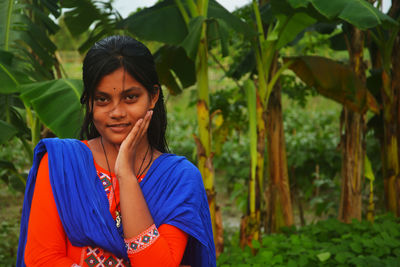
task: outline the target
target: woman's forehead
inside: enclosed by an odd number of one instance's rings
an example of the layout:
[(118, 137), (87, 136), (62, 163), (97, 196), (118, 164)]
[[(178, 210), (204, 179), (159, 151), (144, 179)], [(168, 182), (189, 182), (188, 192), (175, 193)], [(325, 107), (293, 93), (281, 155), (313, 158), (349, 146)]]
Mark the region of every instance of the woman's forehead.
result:
[(95, 93), (98, 94), (102, 94), (106, 95), (113, 94), (122, 94), (135, 93), (139, 93), (143, 92), (144, 88), (140, 87), (132, 86), (133, 87), (123, 88), (125, 89), (113, 87), (112, 89), (111, 87), (105, 88), (107, 87), (103, 88), (97, 87)]
[(102, 91), (111, 89), (116, 90), (125, 90), (129, 88), (132, 88), (145, 89), (144, 86), (133, 77), (125, 70), (122, 68), (120, 68), (109, 74), (102, 77), (97, 87), (96, 86), (96, 91)]

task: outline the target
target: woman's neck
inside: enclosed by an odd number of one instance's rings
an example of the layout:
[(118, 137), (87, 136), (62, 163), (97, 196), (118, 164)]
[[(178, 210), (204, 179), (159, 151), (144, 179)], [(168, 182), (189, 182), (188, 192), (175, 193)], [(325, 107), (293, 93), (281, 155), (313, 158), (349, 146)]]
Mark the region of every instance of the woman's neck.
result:
[[(110, 171), (112, 173), (114, 173), (115, 162), (117, 158), (119, 150), (120, 144), (114, 144), (108, 141), (100, 136), (94, 139), (89, 140), (88, 143), (97, 164), (103, 168)], [(139, 170), (142, 164), (142, 168), (147, 165), (150, 161), (155, 159), (159, 154), (157, 151), (151, 148), (148, 141), (147, 136), (145, 136), (138, 145), (135, 152), (132, 156), (132, 161), (135, 172), (141, 171), (143, 170)]]

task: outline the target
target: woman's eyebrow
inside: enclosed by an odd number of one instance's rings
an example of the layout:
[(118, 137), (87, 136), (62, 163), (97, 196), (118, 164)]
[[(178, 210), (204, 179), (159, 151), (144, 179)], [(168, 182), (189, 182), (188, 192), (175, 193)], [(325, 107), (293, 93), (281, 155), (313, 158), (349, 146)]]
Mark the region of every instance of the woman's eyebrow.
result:
[(95, 93), (95, 95), (101, 95), (108, 96), (110, 95), (106, 92), (101, 91), (97, 90)]
[[(122, 91), (121, 90), (121, 94), (131, 93), (133, 91), (139, 91), (144, 90), (141, 87), (133, 86), (129, 88)], [(99, 90), (96, 90), (95, 94), (99, 95), (103, 95), (107, 96), (111, 95), (107, 92), (101, 90), (101, 89), (97, 89)], [(113, 88), (114, 90), (116, 89), (114, 88)]]
[(134, 91), (139, 91), (143, 90), (142, 88), (134, 86), (133, 86), (129, 88), (124, 90), (122, 93), (130, 93)]

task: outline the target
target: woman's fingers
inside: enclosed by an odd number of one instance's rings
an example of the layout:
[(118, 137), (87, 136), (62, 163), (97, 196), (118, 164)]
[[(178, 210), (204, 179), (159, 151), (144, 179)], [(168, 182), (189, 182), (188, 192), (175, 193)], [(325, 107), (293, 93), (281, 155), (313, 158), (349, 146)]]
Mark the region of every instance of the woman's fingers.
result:
[(127, 136), (121, 144), (119, 150), (116, 162), (115, 171), (121, 174), (120, 171), (125, 170), (128, 165), (128, 168), (132, 170), (128, 172), (134, 172), (132, 163), (135, 159), (137, 146), (141, 140), (144, 135), (147, 131), (152, 115), (152, 111), (148, 111), (145, 116), (145, 117), (138, 120)]
[(148, 128), (150, 123), (153, 112), (151, 109), (150, 111), (148, 111), (145, 117), (141, 126), (141, 130), (139, 134), (138, 135), (138, 141), (141, 140), (141, 139), (147, 131)]
[(121, 146), (124, 146), (131, 147), (134, 143), (143, 123), (143, 119), (139, 119), (135, 124), (134, 126), (129, 133), (122, 143)]
[(124, 143), (130, 148), (133, 149), (140, 141), (142, 137), (143, 137), (147, 130), (152, 116), (153, 111), (148, 111), (145, 116), (145, 117), (138, 120), (128, 135), (123, 142)]

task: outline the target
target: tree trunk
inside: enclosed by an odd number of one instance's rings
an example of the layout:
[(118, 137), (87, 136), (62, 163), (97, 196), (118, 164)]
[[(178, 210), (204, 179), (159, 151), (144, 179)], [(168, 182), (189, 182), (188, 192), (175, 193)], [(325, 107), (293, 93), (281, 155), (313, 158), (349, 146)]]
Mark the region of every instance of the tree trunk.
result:
[[(397, 101), (397, 110), (396, 114), (397, 118), (396, 122), (397, 126), (397, 145), (398, 143), (397, 150), (398, 154), (397, 155), (397, 159), (400, 160), (400, 50), (398, 49), (400, 46), (400, 32), (397, 36), (394, 47), (392, 58), (392, 71), (393, 75), (392, 80), (392, 90), (395, 92)], [(396, 180), (396, 189), (397, 209), (396, 216), (399, 217), (400, 215), (400, 178), (398, 173)], [(397, 2), (400, 3), (400, 1)]]
[[(195, 137), (197, 147), (198, 167), (202, 175), (203, 180), (207, 195), (211, 218), (215, 246), (217, 257), (223, 250), (223, 232), (221, 215), (216, 203), (216, 194), (214, 184), (214, 180), (215, 174), (212, 160), (213, 158), (213, 154), (211, 150), (211, 132), (210, 123), (209, 100), (208, 58), (208, 51), (206, 35), (206, 24), (204, 22), (202, 28), (201, 38), (198, 49), (196, 59), (196, 72), (198, 97), (197, 106), (198, 130), (199, 135)], [(207, 16), (208, 0), (198, 2), (197, 10), (200, 12), (200, 15)]]
[(395, 95), (390, 84), (390, 75), (384, 71), (382, 75), (383, 77), (383, 86), (382, 95), (384, 107), (384, 154), (383, 152), (384, 175), (385, 201), (387, 210), (400, 217), (399, 204), (400, 197), (399, 195), (400, 191), (398, 187), (399, 183), (399, 155), (398, 151), (399, 147), (398, 140), (398, 111), (398, 91)]
[(365, 147), (363, 144), (364, 140), (365, 122), (362, 114), (356, 113), (346, 108), (344, 108), (342, 112), (343, 126), (345, 129), (345, 133), (342, 137), (341, 141), (342, 155), (342, 168), (341, 195), (338, 219), (349, 224), (354, 218), (360, 220), (362, 219), (362, 212), (361, 190), (365, 151)]
[[(394, 47), (392, 55), (392, 90), (395, 94), (397, 109), (396, 115), (397, 135), (397, 153), (398, 151), (397, 158), (400, 162), (400, 49), (399, 51), (400, 43), (400, 31), (397, 35), (393, 48)], [(399, 217), (400, 215), (400, 178), (398, 173), (396, 180), (396, 197), (397, 203), (396, 216)], [(392, 0), (392, 6), (389, 14), (393, 17), (396, 16), (393, 14), (399, 14), (400, 6), (400, 0)], [(394, 209), (392, 212), (394, 213)]]
[[(260, 238), (261, 222), (261, 214), (262, 198), (264, 173), (265, 130), (266, 126), (265, 122), (266, 104), (265, 98), (267, 90), (267, 74), (269, 71), (269, 67), (265, 64), (262, 44), (264, 43), (264, 36), (263, 27), (259, 10), (260, 2), (257, 6), (256, 0), (253, 0), (253, 10), (255, 15), (257, 28), (259, 34), (258, 39), (259, 40), (252, 44), (255, 52), (255, 57), (257, 64), (258, 79), (256, 83), (257, 90), (253, 100), (254, 101), (248, 102), (249, 116), (250, 123), (255, 121), (256, 127), (256, 136), (252, 136), (250, 142), (251, 144), (251, 171), (249, 183), (249, 189), (247, 213), (241, 220), (240, 233), (240, 244), (242, 248), (246, 245), (252, 246), (252, 239), (258, 240)], [(250, 124), (250, 131), (253, 129)], [(252, 152), (255, 151), (255, 156)]]
[(242, 248), (247, 245), (252, 247), (252, 240), (260, 240), (261, 216), (261, 200), (262, 202), (261, 192), (263, 192), (262, 182), (264, 177), (263, 169), (264, 165), (265, 131), (265, 121), (262, 115), (264, 110), (261, 104), (260, 97), (255, 88), (248, 83), (245, 83), (245, 87), (247, 92), (249, 121), (249, 128), (251, 164), (248, 195), (248, 206), (246, 215), (242, 217), (240, 229), (240, 245)]
[(288, 171), (287, 166), (287, 162), (282, 113), (281, 98), (280, 83), (278, 82), (275, 86), (269, 98), (267, 117), (267, 142), (268, 164), (268, 186), (266, 192), (266, 219), (266, 232), (271, 233), (278, 232), (282, 226), (289, 226), (293, 224), (293, 219), (292, 206), (290, 194)]
[[(341, 172), (342, 176), (340, 205), (338, 219), (349, 224), (354, 219), (362, 220), (362, 201), (361, 197), (362, 179), (364, 170), (365, 148), (365, 129), (366, 127), (364, 118), (366, 114), (360, 114), (352, 111), (344, 106), (342, 113), (341, 120), (341, 124), (344, 129), (344, 134), (341, 139), (342, 163), (342, 168)], [(350, 64), (357, 76), (364, 82), (366, 81), (365, 71), (365, 67), (363, 63), (364, 33), (355, 27), (351, 26), (349, 34), (350, 38), (346, 39), (347, 43), (347, 47), (349, 52)]]
[[(384, 110), (383, 116), (384, 124), (384, 128), (383, 163), (383, 168), (385, 195), (385, 201), (387, 210), (391, 212), (398, 217), (400, 216), (400, 153), (400, 101), (399, 97), (400, 91), (400, 65), (399, 67), (400, 54), (398, 48), (400, 44), (399, 38), (399, 33), (398, 31), (392, 51), (391, 58), (387, 62), (383, 61), (383, 65), (382, 82), (383, 84), (381, 92)], [(389, 15), (395, 18), (396, 14), (398, 14), (400, 7), (400, 0), (393, 0)], [(383, 51), (387, 53), (389, 51)]]
[(256, 169), (257, 191), (256, 206), (258, 210), (262, 213), (264, 209), (262, 203), (262, 195), (264, 191), (264, 180), (265, 172), (264, 168), (265, 164), (265, 156), (266, 134), (266, 127), (267, 115), (266, 108), (261, 99), (259, 94), (257, 94), (257, 102), (256, 106), (257, 116), (257, 164)]

